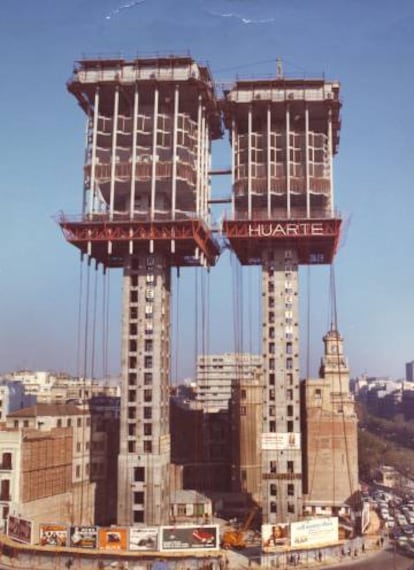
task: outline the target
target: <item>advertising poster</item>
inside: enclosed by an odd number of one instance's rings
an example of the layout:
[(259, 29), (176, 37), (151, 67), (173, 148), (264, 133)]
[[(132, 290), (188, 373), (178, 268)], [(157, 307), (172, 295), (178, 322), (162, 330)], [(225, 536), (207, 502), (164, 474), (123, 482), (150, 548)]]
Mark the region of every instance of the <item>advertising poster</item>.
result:
[(301, 440), (300, 433), (289, 432), (287, 433), (282, 432), (278, 433), (271, 432), (269, 433), (262, 433), (262, 450), (287, 450), (291, 449), (295, 450), (299, 450), (301, 445)]
[(8, 536), (12, 539), (24, 543), (31, 544), (31, 535), (32, 527), (31, 522), (25, 519), (20, 518), (9, 515), (8, 520)]
[(129, 529), (129, 550), (144, 551), (155, 551), (159, 550), (158, 542), (159, 538), (159, 529), (154, 527), (143, 528), (131, 527)]
[(100, 528), (98, 533), (99, 539), (98, 544), (99, 548), (107, 550), (127, 550), (127, 529), (120, 527), (110, 527), (108, 528)]
[(262, 525), (261, 531), (262, 541), (262, 545), (263, 549), (271, 551), (274, 550), (282, 550), (290, 544), (289, 523), (278, 523), (274, 525), (270, 524), (266, 524)]
[(192, 550), (197, 549), (210, 550), (219, 548), (219, 530), (217, 525), (213, 526), (177, 526), (161, 527), (161, 539), (160, 550), (168, 551), (179, 550)]
[(338, 517), (322, 517), (309, 520), (291, 523), (291, 546), (296, 548), (320, 545), (331, 544), (338, 542)]
[(70, 526), (70, 547), (87, 548), (97, 548), (98, 542), (98, 531), (96, 526)]
[(40, 545), (45, 546), (67, 546), (67, 533), (68, 529), (65, 525), (44, 523), (39, 525), (39, 541)]

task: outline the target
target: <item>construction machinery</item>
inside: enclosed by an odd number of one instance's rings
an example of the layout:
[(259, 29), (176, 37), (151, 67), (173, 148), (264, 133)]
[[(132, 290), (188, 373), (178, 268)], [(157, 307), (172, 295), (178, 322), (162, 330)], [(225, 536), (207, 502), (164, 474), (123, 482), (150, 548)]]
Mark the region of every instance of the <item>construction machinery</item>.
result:
[(246, 548), (246, 535), (258, 510), (258, 507), (254, 507), (249, 513), (246, 518), (244, 522), (240, 528), (233, 528), (225, 530), (223, 534), (221, 544), (222, 548), (227, 549), (231, 548), (239, 550)]

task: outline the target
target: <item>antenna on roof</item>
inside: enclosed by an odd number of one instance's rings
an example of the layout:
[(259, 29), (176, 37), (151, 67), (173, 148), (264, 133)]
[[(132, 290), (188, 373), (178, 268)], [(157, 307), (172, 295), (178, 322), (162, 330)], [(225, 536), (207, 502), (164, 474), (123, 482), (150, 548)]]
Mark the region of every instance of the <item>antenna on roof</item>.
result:
[(279, 56), (277, 59), (277, 79), (281, 79), (283, 76), (283, 69), (282, 60)]

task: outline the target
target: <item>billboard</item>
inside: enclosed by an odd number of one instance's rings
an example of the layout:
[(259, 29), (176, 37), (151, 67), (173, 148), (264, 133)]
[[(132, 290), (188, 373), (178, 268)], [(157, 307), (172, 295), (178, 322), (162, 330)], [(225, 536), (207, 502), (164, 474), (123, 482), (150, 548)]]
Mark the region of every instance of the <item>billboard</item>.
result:
[(70, 526), (70, 547), (87, 548), (97, 548), (98, 540), (98, 531), (96, 526)]
[(185, 550), (211, 550), (219, 548), (219, 527), (216, 525), (212, 526), (175, 526), (161, 527), (161, 531), (160, 550), (164, 551)]
[(39, 544), (42, 546), (67, 546), (67, 529), (66, 525), (58, 524), (41, 523), (39, 526)]
[(268, 451), (277, 450), (287, 450), (291, 449), (296, 450), (300, 450), (301, 446), (301, 440), (300, 433), (288, 432), (289, 433), (280, 432), (278, 433), (271, 432), (267, 433), (262, 433), (262, 450)]
[(291, 523), (291, 546), (296, 548), (300, 547), (304, 547), (335, 543), (339, 540), (338, 531), (338, 517), (321, 517), (313, 519)]
[(17, 541), (24, 543), (31, 544), (31, 538), (32, 526), (31, 521), (17, 517), (9, 515), (8, 520), (7, 533), (10, 538)]
[(98, 547), (102, 549), (111, 550), (127, 550), (127, 529), (119, 527), (110, 527), (108, 528), (100, 528), (98, 534), (99, 538), (98, 543)]
[(129, 527), (129, 550), (144, 551), (155, 551), (159, 549), (158, 545), (159, 539), (159, 529), (155, 527), (140, 528), (136, 527)]
[(289, 546), (290, 541), (289, 538), (289, 523), (279, 523), (274, 525), (270, 524), (265, 524), (261, 526), (262, 545), (263, 549), (268, 550), (275, 550), (282, 549), (287, 546)]

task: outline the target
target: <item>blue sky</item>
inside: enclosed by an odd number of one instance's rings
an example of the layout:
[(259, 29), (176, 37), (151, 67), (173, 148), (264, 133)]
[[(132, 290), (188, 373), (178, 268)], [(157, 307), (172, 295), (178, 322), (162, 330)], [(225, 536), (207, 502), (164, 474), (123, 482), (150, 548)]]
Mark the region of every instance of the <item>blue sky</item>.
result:
[[(162, 0), (58, 0), (17, 1), (3, 0), (0, 5), (0, 44), (2, 56), (0, 158), (1, 195), (0, 228), (3, 243), (0, 252), (1, 327), (0, 332), (0, 372), (21, 368), (76, 371), (77, 319), (79, 296), (79, 255), (65, 242), (51, 216), (61, 209), (68, 213), (80, 212), (85, 123), (83, 114), (64, 87), (75, 60), (83, 56), (104, 56), (191, 52), (193, 58), (209, 64), (217, 82), (231, 81), (237, 76), (269, 76), (275, 73), (277, 56), (282, 58), (286, 75), (317, 76), (341, 80), (343, 104), (341, 142), (335, 162), (336, 205), (344, 216), (346, 229), (336, 263), (338, 319), (353, 374), (404, 376), (404, 362), (414, 359), (413, 161), (414, 93), (414, 5), (411, 0)], [(195, 271), (181, 271), (179, 295), (174, 277), (173, 311), (181, 315), (172, 328), (179, 335), (177, 368), (179, 377), (190, 375), (198, 346), (194, 346), (195, 320), (209, 314), (210, 334), (203, 344), (213, 351), (234, 350), (233, 314), (234, 273), (227, 253), (208, 277), (198, 275), (199, 286), (210, 290), (208, 309), (194, 311)], [(307, 295), (308, 279), (311, 291), (310, 372), (315, 375), (322, 350), (321, 338), (329, 323), (329, 268), (301, 269), (302, 313), (302, 376), (305, 372)], [(243, 272), (244, 348), (259, 350), (259, 302), (257, 269)], [(111, 277), (111, 306), (110, 369), (119, 371), (120, 275), (116, 271)], [(229, 166), (227, 140), (215, 145), (214, 160), (216, 168)], [(214, 179), (214, 196), (226, 196), (230, 191), (228, 178)]]

